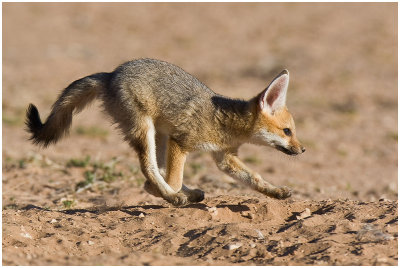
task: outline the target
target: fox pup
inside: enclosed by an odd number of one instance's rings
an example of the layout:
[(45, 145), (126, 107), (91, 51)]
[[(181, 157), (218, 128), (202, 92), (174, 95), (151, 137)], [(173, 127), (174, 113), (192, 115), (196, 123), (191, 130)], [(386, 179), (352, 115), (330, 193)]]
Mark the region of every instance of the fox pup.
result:
[(28, 106), (26, 124), (33, 143), (46, 147), (66, 135), (71, 125), (73, 113), (78, 113), (89, 103), (98, 97), (102, 102), (105, 112), (109, 114), (129, 144), (138, 154), (142, 171), (147, 180), (145, 184), (145, 190), (177, 206), (193, 202), (201, 202), (204, 198), (204, 192), (199, 189), (191, 189), (182, 184), (184, 165), (188, 153), (198, 150), (211, 152), (218, 168), (230, 176), (246, 183), (256, 190), (272, 198), (283, 199), (292, 195), (288, 187), (277, 187), (263, 180), (261, 176), (244, 165), (237, 156), (239, 146), (244, 143), (249, 143), (271, 146), (289, 155), (296, 155), (306, 151), (296, 137), (294, 120), (286, 107), (286, 97), (289, 80), (289, 74), (287, 70), (282, 71), (262, 92), (248, 101), (233, 99), (216, 94), (196, 78), (175, 65), (162, 61), (151, 59), (139, 59), (122, 64), (112, 72), (97, 73), (77, 80), (64, 89), (52, 107), (51, 113), (43, 124), (37, 109), (32, 103)]

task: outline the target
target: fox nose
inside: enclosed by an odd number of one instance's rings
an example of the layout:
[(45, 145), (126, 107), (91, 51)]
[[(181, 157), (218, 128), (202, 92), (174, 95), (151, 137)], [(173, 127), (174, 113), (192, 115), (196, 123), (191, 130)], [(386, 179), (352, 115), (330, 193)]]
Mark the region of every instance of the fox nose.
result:
[(303, 153), (307, 150), (303, 147), (301, 148), (302, 152)]

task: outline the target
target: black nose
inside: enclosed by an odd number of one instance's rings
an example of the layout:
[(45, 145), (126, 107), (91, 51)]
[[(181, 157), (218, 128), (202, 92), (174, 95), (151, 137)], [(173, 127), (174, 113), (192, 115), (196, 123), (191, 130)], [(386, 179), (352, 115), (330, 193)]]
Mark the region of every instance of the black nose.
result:
[(303, 154), (306, 150), (303, 146), (301, 150), (302, 150), (302, 152)]

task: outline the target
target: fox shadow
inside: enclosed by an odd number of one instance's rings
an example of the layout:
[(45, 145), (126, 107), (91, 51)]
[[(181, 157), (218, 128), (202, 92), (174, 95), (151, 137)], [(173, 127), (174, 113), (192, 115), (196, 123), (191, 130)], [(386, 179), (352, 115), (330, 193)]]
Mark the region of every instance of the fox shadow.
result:
[[(74, 209), (54, 210), (45, 208), (31, 204), (21, 207), (20, 210), (26, 211), (31, 210), (36, 210), (52, 212), (59, 212), (67, 215), (71, 215), (87, 213), (94, 214), (98, 215), (113, 211), (120, 211), (128, 214), (132, 216), (138, 216), (142, 214), (145, 215), (149, 213), (149, 210), (158, 210), (174, 208), (179, 209), (197, 209), (205, 211), (208, 211), (209, 207), (205, 204), (201, 203), (195, 203), (179, 207), (175, 207), (166, 205), (146, 205), (124, 206), (98, 206), (90, 208), (80, 209)], [(222, 204), (218, 204), (214, 207), (219, 208), (227, 208), (233, 212), (238, 213), (246, 211), (250, 211), (250, 209), (247, 205), (237, 204), (228, 204), (224, 203)]]

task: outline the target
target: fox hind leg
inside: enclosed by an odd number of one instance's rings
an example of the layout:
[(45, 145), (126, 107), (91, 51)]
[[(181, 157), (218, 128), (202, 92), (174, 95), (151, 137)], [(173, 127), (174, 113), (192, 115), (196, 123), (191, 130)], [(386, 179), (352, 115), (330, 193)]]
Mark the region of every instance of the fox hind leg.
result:
[[(166, 176), (166, 152), (167, 148), (168, 136), (159, 132), (156, 132), (156, 157), (158, 168), (160, 174), (164, 179)], [(146, 181), (144, 185), (144, 189), (149, 193), (157, 197), (161, 197), (161, 195), (156, 186), (152, 184), (149, 180), (146, 180)]]
[[(164, 178), (166, 177), (166, 154), (167, 148), (168, 136), (162, 133), (158, 132), (156, 132), (156, 155), (157, 163), (160, 175)], [(144, 189), (149, 193), (157, 197), (161, 197), (161, 195), (156, 186), (152, 184), (149, 180), (147, 180), (144, 185)]]
[(157, 162), (160, 173), (165, 179), (166, 176), (166, 164), (167, 150), (168, 136), (165, 134), (158, 132), (156, 134), (156, 150)]
[(135, 131), (136, 134), (139, 133), (139, 137), (134, 138), (130, 139), (130, 145), (134, 147), (137, 152), (140, 161), (141, 169), (144, 175), (150, 183), (156, 194), (159, 194), (163, 198), (174, 205), (182, 205), (187, 204), (188, 200), (187, 196), (182, 193), (177, 192), (170, 186), (168, 184), (161, 175), (158, 168), (156, 152), (156, 143), (155, 130), (154, 125), (150, 117), (146, 117), (142, 126), (139, 130)]

